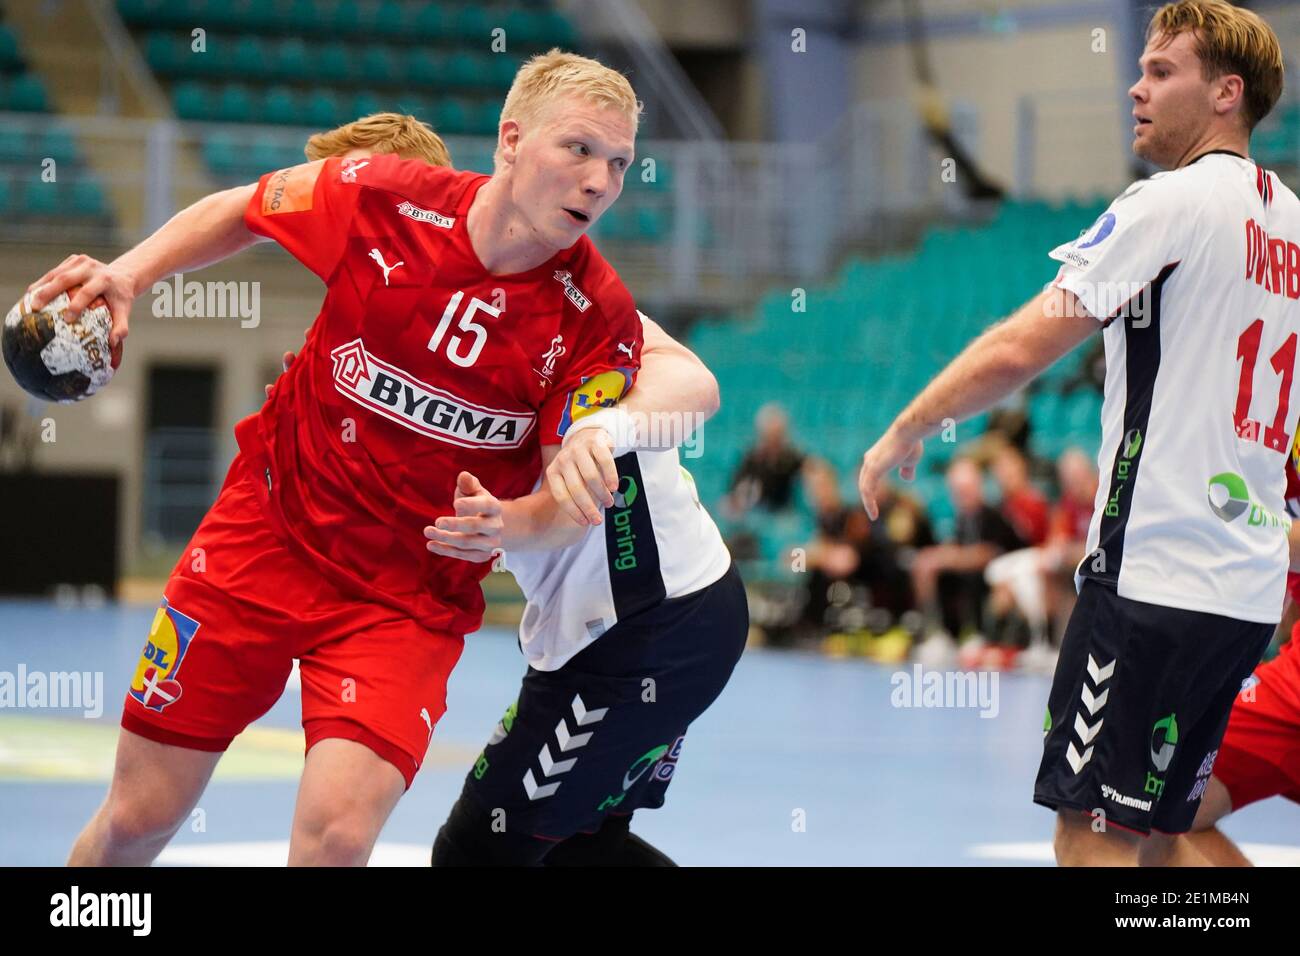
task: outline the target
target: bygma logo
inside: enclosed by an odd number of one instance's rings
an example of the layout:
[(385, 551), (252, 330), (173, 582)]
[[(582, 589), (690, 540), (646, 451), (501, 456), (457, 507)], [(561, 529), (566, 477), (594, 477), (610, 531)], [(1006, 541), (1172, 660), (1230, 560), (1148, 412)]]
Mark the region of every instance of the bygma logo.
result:
[(613, 514), (613, 522), (618, 555), (613, 566), (620, 571), (635, 569), (637, 565), (635, 550), (635, 535), (632, 530), (632, 507), (639, 494), (639, 488), (634, 478), (628, 474), (621, 478), (619, 488), (614, 494), (614, 506), (617, 510)]
[(1247, 484), (1241, 476), (1231, 472), (1223, 472), (1209, 479), (1207, 490), (1207, 500), (1211, 509), (1223, 521), (1230, 523), (1248, 512), (1246, 524), (1250, 527), (1283, 528), (1289, 530), (1291, 522), (1288, 517), (1275, 515), (1251, 500)]

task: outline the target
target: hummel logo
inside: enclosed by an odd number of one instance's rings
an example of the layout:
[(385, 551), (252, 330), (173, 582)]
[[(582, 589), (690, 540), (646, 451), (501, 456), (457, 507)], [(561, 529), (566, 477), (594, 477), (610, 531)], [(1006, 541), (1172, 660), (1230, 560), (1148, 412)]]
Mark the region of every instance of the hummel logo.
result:
[(375, 261), (380, 266), (383, 271), (385, 285), (389, 286), (389, 281), (388, 277), (390, 272), (400, 266), (404, 265), (404, 261), (399, 261), (391, 266), (388, 266), (384, 261), (380, 251), (376, 248), (372, 248), (368, 256)]

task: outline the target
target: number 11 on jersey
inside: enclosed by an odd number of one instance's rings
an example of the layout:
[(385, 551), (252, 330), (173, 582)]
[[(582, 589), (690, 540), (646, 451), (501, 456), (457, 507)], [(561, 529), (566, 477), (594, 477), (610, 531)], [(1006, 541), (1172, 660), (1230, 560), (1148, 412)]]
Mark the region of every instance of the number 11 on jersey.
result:
[[(1237, 359), (1242, 362), (1236, 404), (1234, 410), (1234, 424), (1238, 436), (1247, 441), (1260, 441), (1260, 421), (1250, 418), (1249, 414), (1252, 397), (1254, 371), (1264, 328), (1263, 319), (1256, 318), (1238, 338)], [(1288, 453), (1290, 444), (1286, 429), (1297, 347), (1297, 335), (1293, 332), (1270, 358), (1270, 364), (1276, 374), (1280, 375), (1277, 407), (1272, 424), (1263, 429), (1263, 442), (1265, 446), (1284, 455)]]

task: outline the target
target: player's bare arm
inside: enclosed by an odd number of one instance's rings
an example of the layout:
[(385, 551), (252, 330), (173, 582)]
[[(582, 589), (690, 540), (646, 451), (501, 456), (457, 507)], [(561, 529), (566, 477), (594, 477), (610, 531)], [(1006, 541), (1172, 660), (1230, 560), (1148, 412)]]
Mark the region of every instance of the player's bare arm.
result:
[(895, 420), (886, 433), (865, 453), (858, 486), (867, 512), (874, 520), (879, 515), (876, 497), (879, 482), (896, 467), (905, 480), (912, 480), (922, 451), (923, 440), (940, 431), (948, 418), (957, 423), (981, 412), (1027, 383), (1101, 328), (1072, 292), (1052, 287), (1039, 294), (1009, 318), (989, 328), (944, 369)]
[[(472, 561), (487, 561), (497, 549), (509, 551), (551, 550), (578, 542), (589, 526), (601, 524), (601, 505), (610, 506), (619, 481), (613, 455), (614, 439), (604, 427), (585, 427), (562, 446), (544, 446), (542, 450), (546, 486), (530, 495), (506, 501), (496, 500), (468, 473), (461, 474), (455, 505), (458, 515), (441, 517), (424, 529), (430, 552)], [(670, 420), (696, 424), (711, 417), (721, 404), (716, 379), (698, 358), (647, 317), (642, 317), (645, 333), (641, 369), (636, 386), (619, 405), (632, 413), (669, 415)], [(687, 428), (677, 443), (690, 436)]]
[[(667, 334), (657, 323), (642, 314), (643, 331), (642, 367), (635, 385), (614, 409), (605, 409), (575, 423), (556, 458), (546, 470), (546, 482), (554, 499), (571, 520), (584, 525), (600, 525), (602, 508), (611, 506), (618, 481), (613, 452), (618, 446), (657, 451), (682, 445), (699, 425), (714, 415), (720, 406), (720, 393), (716, 379), (694, 353)], [(652, 416), (661, 427), (646, 430), (642, 426)]]
[(196, 270), (225, 259), (262, 240), (244, 225), (244, 212), (258, 185), (252, 184), (213, 193), (181, 211), (150, 236), (111, 263), (104, 263), (84, 255), (72, 255), (34, 282), (28, 290), (32, 295), (32, 308), (39, 309), (70, 287), (81, 285), (64, 314), (72, 320), (100, 294), (108, 303), (112, 319), (111, 344), (116, 347), (127, 337), (129, 313), (133, 300), (156, 282), (179, 272)]

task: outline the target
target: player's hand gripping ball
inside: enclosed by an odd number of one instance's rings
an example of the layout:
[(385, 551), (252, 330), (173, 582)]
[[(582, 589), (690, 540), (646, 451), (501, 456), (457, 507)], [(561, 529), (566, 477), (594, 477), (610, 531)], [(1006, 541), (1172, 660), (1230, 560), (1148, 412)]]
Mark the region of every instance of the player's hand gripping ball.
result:
[(77, 402), (92, 395), (108, 383), (120, 361), (121, 351), (111, 349), (109, 343), (111, 320), (109, 307), (103, 297), (97, 297), (73, 323), (65, 320), (64, 313), (79, 285), (60, 294), (39, 310), (32, 310), (30, 291), (5, 316), (0, 342), (5, 362), (18, 384), (36, 398), (63, 403)]

